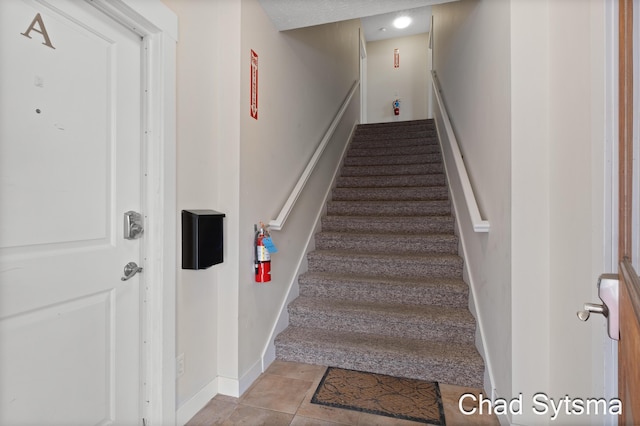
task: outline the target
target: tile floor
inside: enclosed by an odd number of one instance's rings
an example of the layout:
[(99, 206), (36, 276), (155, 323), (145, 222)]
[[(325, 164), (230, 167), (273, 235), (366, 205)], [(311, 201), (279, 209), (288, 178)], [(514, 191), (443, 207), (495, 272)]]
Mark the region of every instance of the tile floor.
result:
[[(333, 408), (310, 403), (311, 398), (324, 374), (326, 367), (314, 365), (280, 361), (276, 360), (269, 367), (239, 399), (218, 394), (197, 414), (189, 421), (188, 426), (229, 425), (391, 425), (405, 426), (424, 424), (349, 410)], [(494, 415), (463, 415), (458, 408), (459, 396), (467, 392), (478, 394), (481, 390), (443, 384), (440, 384), (447, 426), (461, 425), (496, 426), (500, 424)]]

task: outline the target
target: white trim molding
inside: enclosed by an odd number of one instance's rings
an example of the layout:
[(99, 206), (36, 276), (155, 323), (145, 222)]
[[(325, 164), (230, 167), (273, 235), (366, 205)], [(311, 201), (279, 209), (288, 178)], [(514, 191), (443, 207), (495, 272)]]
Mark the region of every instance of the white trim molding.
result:
[(147, 425), (171, 425), (176, 423), (175, 371), (176, 233), (176, 102), (175, 98), (176, 82), (176, 48), (178, 29), (178, 21), (174, 13), (159, 0), (85, 0), (92, 5), (141, 36), (144, 50), (142, 84), (144, 89), (143, 98), (143, 147), (145, 236), (143, 240), (144, 262), (144, 304), (142, 308), (142, 369), (141, 386), (142, 392), (141, 415)]
[[(460, 149), (441, 95), (441, 91), (436, 72), (431, 70), (432, 78), (433, 90), (438, 107), (441, 113), (444, 129), (438, 128), (438, 133), (442, 132), (446, 134), (446, 138), (453, 157), (455, 167), (456, 171), (450, 171), (457, 173), (463, 192), (470, 218), (475, 232), (489, 232), (490, 228), (489, 222), (481, 217), (477, 201), (461, 154)], [(445, 138), (440, 137), (441, 144)]]

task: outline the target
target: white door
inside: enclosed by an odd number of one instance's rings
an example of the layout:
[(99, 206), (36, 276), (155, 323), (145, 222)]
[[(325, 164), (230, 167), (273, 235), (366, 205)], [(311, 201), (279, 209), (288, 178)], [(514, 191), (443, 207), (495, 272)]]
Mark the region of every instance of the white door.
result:
[(141, 38), (106, 16), (87, 2), (78, 0), (1, 0), (0, 9), (0, 425), (60, 425), (139, 424), (141, 391), (140, 294), (143, 273), (122, 282), (124, 264), (133, 261), (144, 267), (140, 239), (123, 239), (123, 212), (141, 210)]

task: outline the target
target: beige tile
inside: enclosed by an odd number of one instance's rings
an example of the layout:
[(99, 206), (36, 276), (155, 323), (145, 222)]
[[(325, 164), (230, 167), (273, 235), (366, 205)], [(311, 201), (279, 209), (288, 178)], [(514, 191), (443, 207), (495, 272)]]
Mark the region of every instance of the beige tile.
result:
[(329, 421), (352, 425), (357, 424), (361, 413), (357, 411), (337, 408), (315, 404), (311, 404), (310, 397), (305, 399), (301, 405), (296, 414), (321, 421)]
[(318, 420), (338, 422), (339, 423), (353, 425), (357, 424), (360, 413), (357, 411), (335, 408), (317, 404), (313, 404), (310, 402), (323, 377), (327, 367), (323, 367), (321, 374), (318, 374), (315, 378), (301, 405), (296, 414), (311, 418)]
[(400, 419), (392, 418), (394, 417), (381, 416), (362, 412), (358, 421), (357, 425), (368, 426), (366, 425), (387, 426), (423, 426), (426, 424), (422, 422), (416, 422), (408, 420)]
[[(234, 425), (250, 425), (263, 424), (276, 426), (281, 425), (378, 425), (383, 426), (388, 425), (405, 426), (422, 424), (413, 422), (351, 410), (334, 408), (309, 403), (327, 367), (280, 361), (275, 361), (241, 398), (218, 395), (189, 422), (187, 426), (200, 426), (221, 424)], [(490, 426), (499, 426), (496, 415), (465, 415), (458, 409), (458, 402), (461, 395), (468, 392), (478, 395), (483, 390), (444, 384), (440, 384), (447, 426), (463, 425)], [(473, 401), (467, 401), (466, 408), (473, 408)]]
[[(459, 403), (460, 397), (466, 393), (473, 393), (477, 398), (480, 393), (484, 393), (483, 389), (469, 388), (444, 384), (440, 384), (441, 393), (445, 414), (445, 418), (447, 426), (465, 425), (484, 426), (499, 426), (499, 421), (495, 415), (486, 413), (480, 414), (478, 413), (470, 415), (465, 414), (460, 410)], [(467, 411), (474, 407), (477, 408), (477, 401), (476, 403), (466, 398), (463, 405), (464, 410)]]
[(345, 426), (349, 426), (350, 424), (331, 422), (331, 421), (315, 419), (316, 418), (310, 418), (298, 415), (296, 415), (290, 425), (293, 426), (335, 426), (340, 425)]
[(218, 394), (212, 399), (219, 401), (225, 402), (234, 403), (234, 404), (239, 402), (239, 398), (226, 395)]
[(205, 426), (222, 424), (232, 413), (237, 408), (237, 403), (228, 401), (221, 400), (215, 397), (192, 418), (185, 426)]
[(314, 381), (319, 377), (321, 378), (327, 368), (326, 366), (315, 365), (275, 360), (264, 373), (283, 376), (303, 380)]
[(277, 426), (281, 425), (285, 426), (290, 424), (293, 418), (293, 414), (284, 413), (276, 411), (261, 408), (238, 404), (236, 408), (222, 425), (248, 425), (252, 426), (257, 425), (270, 425)]
[(268, 374), (263, 374), (245, 394), (240, 399), (241, 404), (294, 414), (312, 385), (311, 381), (295, 379), (283, 376)]

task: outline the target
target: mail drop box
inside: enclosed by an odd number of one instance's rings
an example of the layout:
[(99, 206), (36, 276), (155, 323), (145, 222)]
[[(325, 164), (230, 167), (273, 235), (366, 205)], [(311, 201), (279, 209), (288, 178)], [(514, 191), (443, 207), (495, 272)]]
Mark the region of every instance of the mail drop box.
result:
[(223, 262), (223, 220), (225, 214), (212, 210), (182, 210), (182, 268), (195, 270), (206, 269), (212, 266)]

